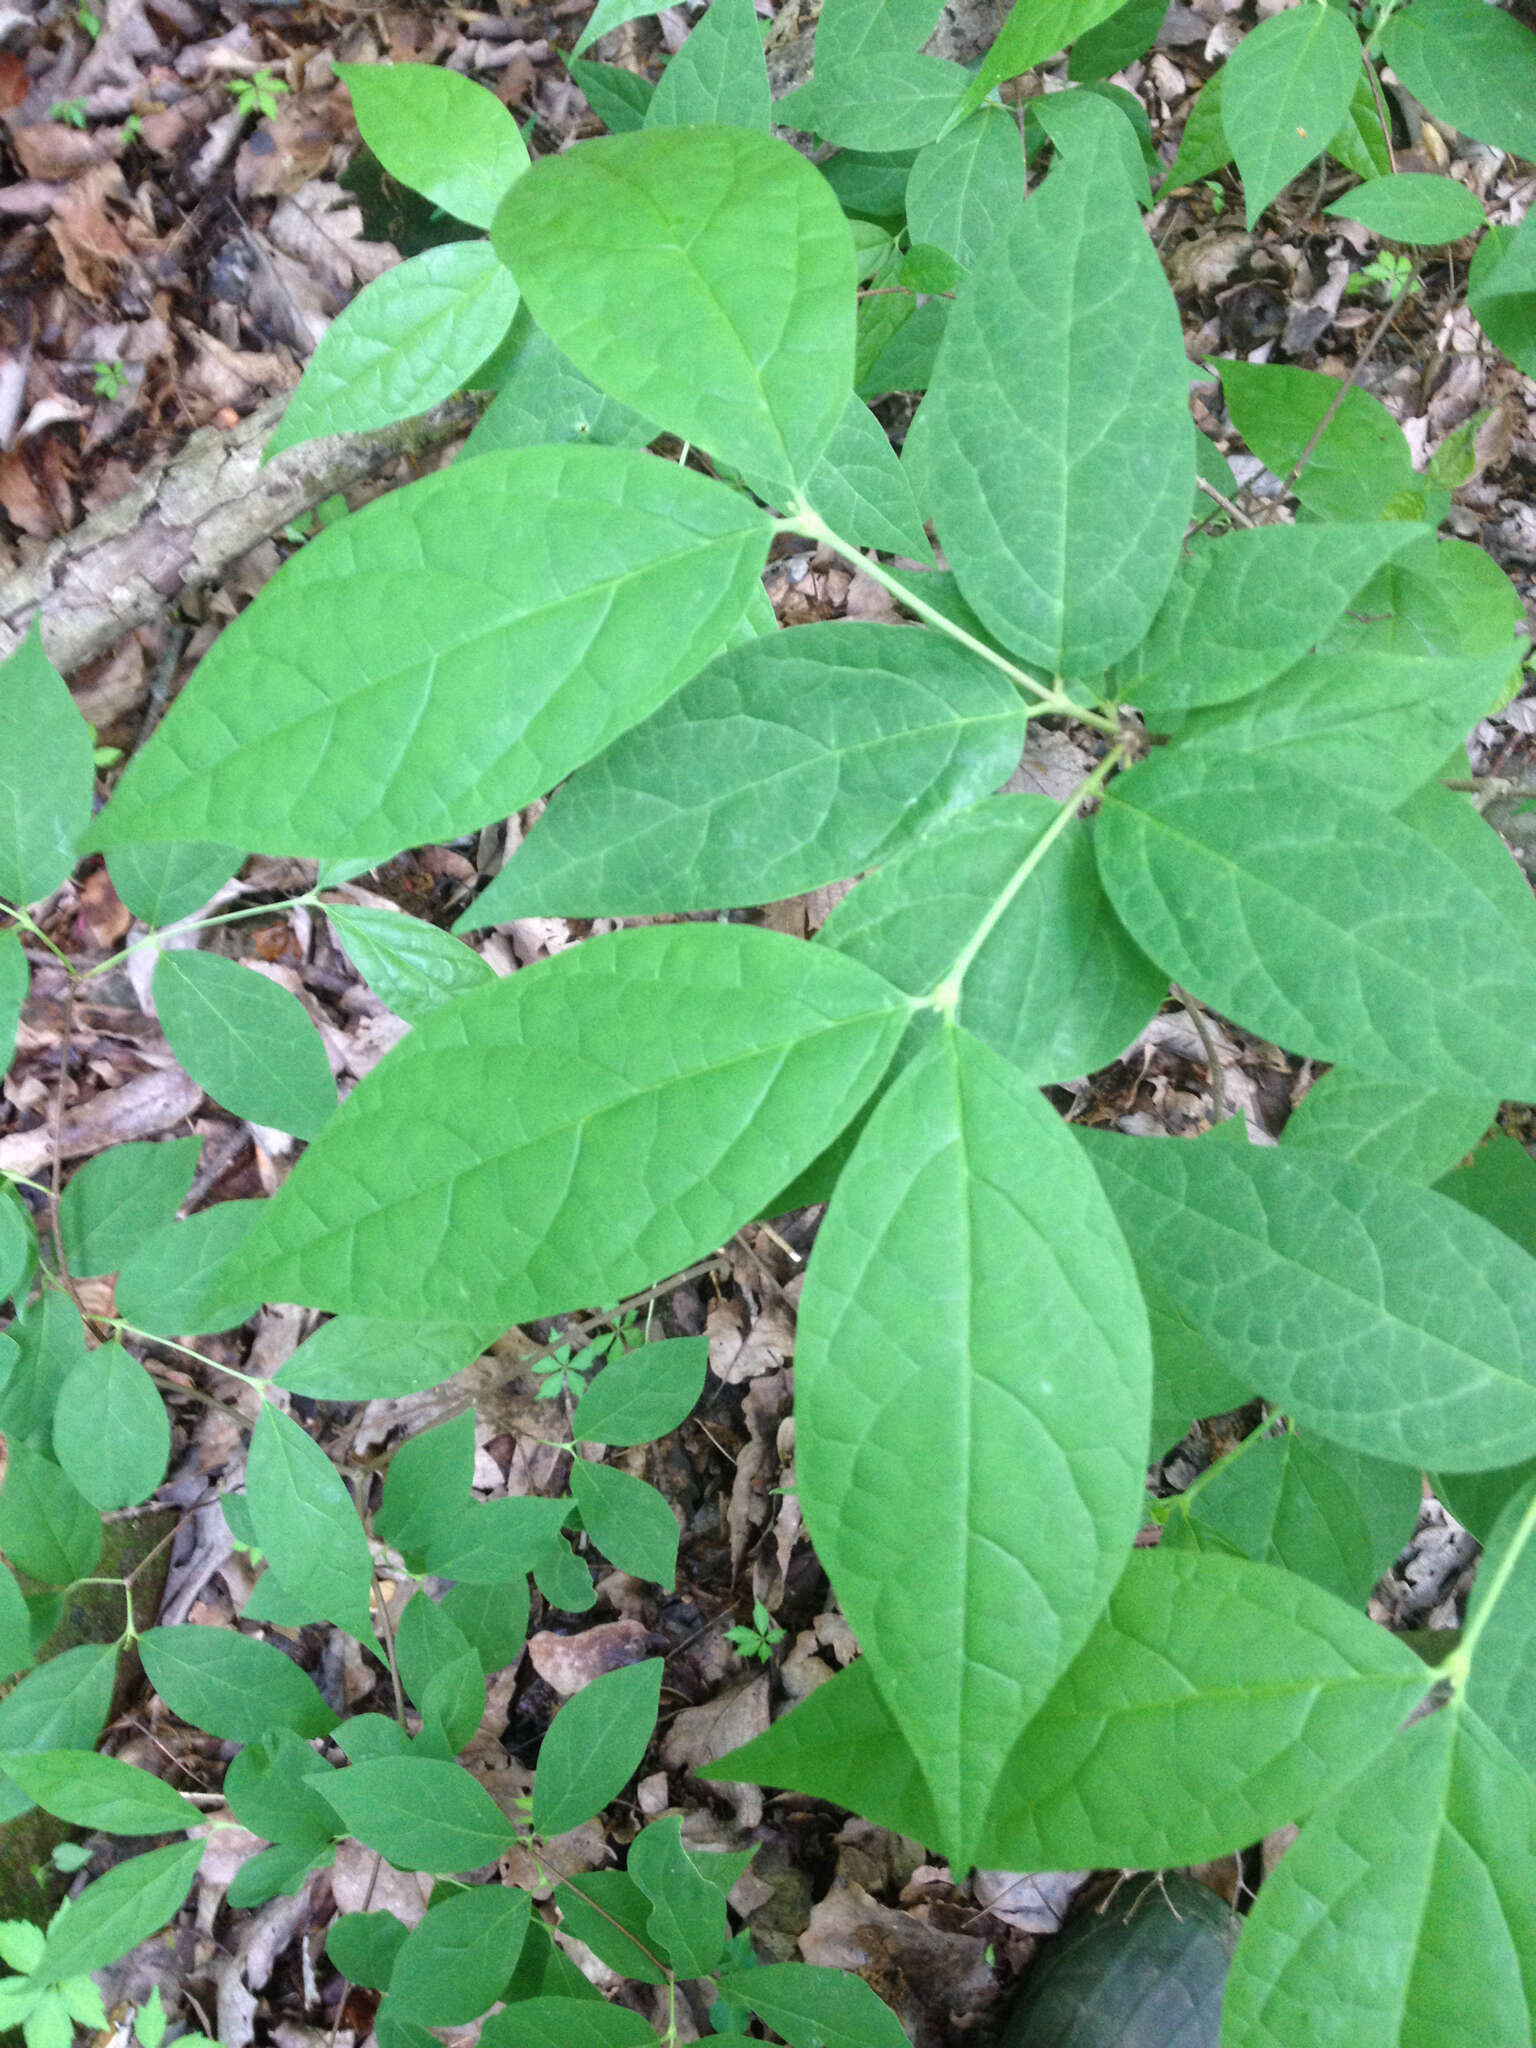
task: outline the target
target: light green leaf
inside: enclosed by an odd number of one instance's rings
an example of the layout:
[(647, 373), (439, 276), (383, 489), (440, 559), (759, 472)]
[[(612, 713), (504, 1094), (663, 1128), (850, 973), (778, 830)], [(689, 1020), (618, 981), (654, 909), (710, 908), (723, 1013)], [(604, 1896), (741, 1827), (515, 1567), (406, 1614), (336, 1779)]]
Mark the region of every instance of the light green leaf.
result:
[(1166, 12), (1163, 0), (1125, 0), (1109, 18), (1074, 40), (1067, 73), (1074, 82), (1107, 79), (1153, 49)]
[(336, 1835), (334, 1811), (311, 1782), (319, 1762), (312, 1747), (290, 1729), (281, 1728), (263, 1741), (248, 1743), (233, 1760), (224, 1778), (224, 1795), (240, 1824), (268, 1842), (303, 1845), (316, 1854)]
[(908, 2037), (894, 2014), (862, 1978), (848, 1971), (796, 1963), (772, 1963), (719, 1977), (721, 1996), (740, 2001), (795, 2048), (904, 2048)]
[(654, 1730), (663, 1664), (654, 1658), (613, 1670), (591, 1681), (557, 1712), (540, 1749), (533, 1794), (532, 1825), (545, 1838), (568, 1831), (600, 1812), (623, 1788), (639, 1766)]
[[(534, 317), (575, 365), (606, 392), (733, 465), (793, 485), (805, 482), (841, 417), (852, 380), (855, 251), (847, 224), (826, 183), (798, 152), (772, 137), (742, 129), (658, 129), (591, 142), (537, 164), (504, 201), (492, 232), (497, 249), (515, 271)], [(616, 303), (629, 309), (622, 323), (612, 319)]]
[[(1420, 487), (1406, 438), (1382, 402), (1357, 386), (1345, 391), (1293, 487), (1302, 504), (1325, 521), (1380, 520), (1392, 498)], [(1288, 365), (1258, 365), (1224, 359), (1217, 365), (1231, 418), (1251, 450), (1278, 477), (1285, 478), (1306, 449), (1340, 394), (1340, 380)]]
[(1176, 567), (1195, 475), (1187, 402), (1188, 370), (1174, 301), (1112, 155), (1063, 162), (994, 240), (952, 306), (931, 385), (905, 444), (922, 466), (937, 530), (968, 604), (1008, 646), (1054, 673), (1095, 673), (1141, 641)]
[(73, 1825), (127, 1835), (154, 1835), (189, 1828), (198, 1822), (200, 1814), (169, 1786), (149, 1772), (87, 1750), (60, 1748), (41, 1753), (9, 1751), (0, 1754), (0, 1770), (40, 1807)]
[[(978, 1852), (990, 1866), (1023, 1869), (1120, 1865), (1136, 1869), (1203, 1860), (1257, 1839), (1295, 1817), (1384, 1747), (1429, 1683), (1423, 1666), (1404, 1645), (1322, 1590), (1280, 1570), (1235, 1558), (1174, 1552), (1134, 1552), (1102, 1622), (1013, 1751)], [(1151, 1775), (1158, 1787), (1156, 1801), (1144, 1796)]]
[(1487, 335), (1528, 376), (1536, 374), (1536, 213), (1529, 211), (1517, 229), (1495, 228), (1480, 244), (1474, 256), (1468, 280), (1468, 304)]
[(1173, 752), (1135, 768), (1106, 791), (1095, 842), (1106, 891), (1133, 938), (1175, 979), (1224, 1015), (1278, 1044), (1366, 1071), (1469, 1095), (1487, 1090), (1521, 1101), (1536, 1096), (1536, 1060), (1527, 1023), (1536, 999), (1536, 925), (1517, 925), (1422, 834), (1357, 797), (1267, 760), (1259, 764)]
[(460, 459), (516, 448), (569, 443), (638, 448), (655, 438), (659, 430), (632, 410), (607, 397), (572, 365), (524, 312), (514, 333), (526, 326), (526, 336), (502, 379), (491, 406), (471, 433)]
[(1027, 715), (1015, 689), (996, 671), (930, 629), (842, 621), (790, 629), (724, 654), (664, 707), (570, 781), (517, 854), (462, 920), (475, 925), (534, 912), (589, 916), (772, 902), (869, 867), (1009, 778), (1023, 747)]
[[(221, 637), (95, 824), (100, 842), (206, 834), (211, 823), (263, 851), (375, 859), (404, 845), (450, 840), (535, 798), (661, 702), (713, 654), (758, 587), (768, 516), (716, 481), (634, 451), (540, 447), (495, 455), (420, 480), (355, 513), (308, 544)], [(396, 602), (406, 582), (413, 600), (407, 613)]]
[(495, 1861), (513, 1841), (513, 1830), (487, 1791), (459, 1765), (444, 1761), (409, 1756), (380, 1758), (352, 1764), (346, 1771), (327, 1773), (318, 1787), (340, 1816), (347, 1830), (397, 1868), (447, 1874), (472, 1870)]
[(1357, 221), (1376, 234), (1396, 241), (1425, 246), (1441, 246), (1477, 232), (1487, 224), (1482, 205), (1474, 193), (1450, 177), (1423, 173), (1397, 173), (1365, 182), (1324, 208), (1325, 213)]
[(225, 1275), (265, 1205), (253, 1199), (220, 1203), (183, 1221), (164, 1226), (122, 1265), (115, 1291), (115, 1307), (131, 1329), (154, 1335), (181, 1336), (231, 1329), (256, 1314), (261, 1297)]
[(872, 152), (843, 151), (836, 154), (820, 167), (824, 179), (832, 187), (848, 217), (886, 223), (895, 233), (903, 217), (907, 182), (916, 151)]
[[(1140, 1512), (1152, 1362), (1141, 1300), (1108, 1205), (1072, 1150), (1071, 1134), (1017, 1071), (966, 1032), (950, 1030), (903, 1073), (875, 1110), (842, 1177), (807, 1276), (796, 1357), (799, 1495), (814, 1542), (894, 1717), (924, 1762), (941, 1825), (937, 1843), (957, 1866), (968, 1865), (1011, 1740), (1085, 1637), (1112, 1585)], [(921, 1469), (920, 1492), (897, 1477)]]
[(36, 1973), (40, 1980), (49, 1982), (89, 1973), (119, 1959), (172, 1918), (182, 1904), (198, 1870), (206, 1844), (197, 1840), (147, 1852), (115, 1867), (62, 1909), (51, 1923)]
[(30, 969), (18, 930), (9, 929), (0, 934), (0, 1047), (8, 1066), (13, 1053), (22, 1008), (30, 987)]
[(8, 1680), (34, 1663), (29, 1613), (15, 1577), (7, 1566), (0, 1564), (0, 1680)]
[(243, 863), (243, 855), (230, 848), (211, 844), (172, 842), (136, 844), (115, 849), (107, 863), (110, 878), (123, 903), (151, 928), (170, 924), (201, 909)]
[(727, 127), (768, 130), (770, 123), (770, 94), (762, 40), (753, 0), (713, 0), (669, 62), (646, 112), (644, 126), (673, 128), (714, 123)]
[[(842, 419), (806, 482), (805, 501), (844, 539), (929, 563), (933, 558), (909, 478), (879, 421), (859, 396), (850, 394)], [(758, 493), (772, 499), (771, 490)]]
[(1517, 1139), (1497, 1132), (1436, 1183), (1438, 1190), (1488, 1221), (1530, 1254), (1536, 1255), (1536, 1161)]
[(1536, 1655), (1536, 1541), (1532, 1541), (1536, 1515), (1536, 1497), (1528, 1478), (1486, 1535), (1486, 1549), (1469, 1609), (1467, 1642), (1474, 1655), (1464, 1682), (1466, 1704), (1496, 1735), (1528, 1773), (1536, 1773), (1536, 1732), (1529, 1713), (1530, 1688)]
[(1357, 77), (1348, 117), (1328, 143), (1328, 153), (1342, 166), (1366, 181), (1391, 174), (1394, 168), (1373, 92), (1369, 65), (1363, 65)]
[(1512, 1464), (1536, 1449), (1536, 1263), (1487, 1223), (1444, 1197), (1314, 1151), (1188, 1143), (1154, 1143), (1087, 1131), (1078, 1133), (1100, 1175), (1140, 1269), (1154, 1275), (1233, 1373), (1299, 1421), (1344, 1446), (1398, 1462), (1457, 1470)]
[[(91, 1748), (100, 1736), (110, 1709), (117, 1666), (117, 1643), (83, 1645), (63, 1651), (38, 1668), (26, 1673), (0, 1701), (0, 1750), (38, 1752)], [(8, 1821), (27, 1809), (29, 1803), (9, 1782), (3, 1787)]]
[(1286, 1123), (1280, 1143), (1286, 1148), (1320, 1151), (1420, 1185), (1430, 1185), (1467, 1153), (1493, 1122), (1499, 1106), (1495, 1095), (1463, 1096), (1441, 1093), (1415, 1082), (1385, 1080), (1337, 1066), (1315, 1083)]
[(222, 1739), (246, 1742), (260, 1741), (276, 1728), (286, 1728), (307, 1739), (327, 1735), (338, 1721), (308, 1676), (272, 1644), (225, 1629), (188, 1624), (155, 1628), (140, 1636), (139, 1647), (148, 1679), (169, 1709), (182, 1720)]
[[(262, 1296), (370, 1313), (520, 1321), (622, 1296), (714, 1248), (802, 1168), (851, 1116), (882, 1074), (905, 1022), (905, 998), (866, 970), (786, 938), (745, 927), (684, 925), (625, 931), (573, 948), (431, 1014), (365, 1079), (270, 1203), (239, 1269)], [(379, 1132), (388, 1130), (388, 1173), (378, 1180)]]
[(170, 1426), (163, 1400), (144, 1367), (115, 1342), (102, 1345), (63, 1382), (53, 1424), (53, 1451), (66, 1476), (96, 1509), (106, 1511), (135, 1505), (149, 1498), (164, 1478), (171, 1448)]
[(579, 56), (595, 42), (629, 21), (660, 12), (657, 0), (598, 0), (598, 4), (594, 9), (574, 47), (574, 54)]
[(413, 1022), (445, 1001), (495, 978), (492, 968), (476, 952), (426, 921), (402, 913), (344, 903), (326, 902), (325, 911), (344, 948), (377, 997), (406, 1021)]
[(336, 1090), (322, 1040), (298, 999), (252, 968), (218, 954), (191, 950), (162, 951), (153, 975), (154, 1002), (165, 1034), (182, 1065), (220, 1105), (237, 1115), (312, 1139), (336, 1108)]
[(815, 56), (817, 63), (842, 61), (896, 49), (918, 49), (933, 32), (942, 10), (938, 0), (825, 0), (816, 22)]
[(1223, 2048), (1265, 2048), (1291, 2037), (1302, 2013), (1309, 2048), (1407, 2048), (1419, 2042), (1528, 2042), (1536, 1996), (1536, 1790), (1514, 1759), (1476, 1715), (1453, 1703), (1411, 1726), (1359, 1777), (1341, 1786), (1316, 1812), (1262, 1887), (1233, 1959), (1223, 2006)]
[(979, 106), (996, 85), (1035, 67), (1042, 59), (1053, 56), (1117, 11), (1123, 0), (1015, 0), (1002, 29), (974, 75), (963, 106), (966, 113)]
[(1221, 96), (1225, 70), (1223, 65), (1201, 87), (1187, 116), (1175, 159), (1159, 188), (1160, 195), (1194, 185), (1232, 161), (1232, 151), (1227, 139), (1222, 115)]
[(1520, 157), (1536, 161), (1536, 35), (1509, 14), (1482, 6), (1479, 0), (1415, 0), (1392, 16), (1382, 33), (1382, 54), (1405, 86), (1434, 116), (1469, 136)]
[(16, 1568), (47, 1584), (63, 1586), (94, 1571), (101, 1553), (102, 1533), (99, 1515), (53, 1460), (18, 1442), (11, 1443), (0, 1499), (0, 1547)]
[(1181, 1545), (1190, 1534), (1202, 1548), (1211, 1540), (1253, 1560), (1288, 1568), (1357, 1607), (1411, 1538), (1421, 1501), (1421, 1475), (1417, 1467), (1375, 1460), (1293, 1428), (1240, 1447), (1206, 1471), (1164, 1526), (1163, 1547)]
[(610, 1360), (588, 1384), (573, 1412), (571, 1426), (573, 1440), (621, 1447), (652, 1442), (678, 1427), (696, 1405), (703, 1391), (707, 1366), (707, 1340), (697, 1337), (665, 1340), (644, 1345), (622, 1357)]
[(1242, 178), (1250, 230), (1281, 189), (1322, 151), (1347, 118), (1361, 64), (1361, 42), (1347, 15), (1311, 3), (1270, 17), (1245, 36), (1227, 59), (1222, 90), (1222, 121)]
[(671, 1591), (675, 1580), (679, 1528), (670, 1507), (654, 1487), (628, 1473), (577, 1458), (573, 1463), (570, 1478), (571, 1494), (581, 1512), (583, 1524), (597, 1549), (615, 1566), (637, 1578)]
[(913, 239), (943, 248), (969, 270), (1023, 202), (1025, 173), (1019, 126), (1011, 109), (985, 105), (918, 153), (907, 182), (907, 221)]
[(1292, 667), (1338, 623), (1350, 601), (1391, 556), (1426, 536), (1423, 526), (1375, 523), (1261, 527), (1191, 541), (1144, 641), (1114, 667), (1110, 691), (1152, 712), (1216, 705), (1247, 696)]
[(248, 1500), (257, 1543), (286, 1589), (368, 1645), (374, 1638), (369, 1604), (372, 1570), (367, 1540), (350, 1492), (330, 1459), (300, 1425), (270, 1402), (263, 1402), (253, 1433), (248, 1464)]
[(460, 74), (432, 64), (338, 64), (335, 68), (349, 90), (360, 135), (389, 174), (454, 216), (480, 227), (488, 227), (501, 198), (529, 164), (528, 152), (514, 117), (491, 90)]
[[(717, 1968), (729, 1935), (724, 1890), (704, 1872), (716, 1856), (701, 1857), (682, 1842), (680, 1818), (674, 1814), (643, 1829), (630, 1846), (626, 1871), (651, 1902), (649, 1934), (682, 1978), (702, 1977)], [(737, 1876), (750, 1860), (750, 1853), (724, 1858)]]
[(1141, 207), (1150, 207), (1152, 197), (1148, 169), (1136, 128), (1126, 116), (1125, 108), (1094, 85), (1034, 99), (1029, 105), (1025, 145), (1032, 147), (1040, 129), (1051, 139), (1058, 160), (1072, 161), (1080, 156), (1116, 165), (1125, 188)]
[(359, 1401), (400, 1396), (433, 1388), (475, 1362), (501, 1328), (415, 1319), (404, 1322), (349, 1315), (332, 1318), (299, 1346), (273, 1380), (276, 1385), (319, 1400)]
[(529, 1894), (495, 1882), (463, 1891), (434, 1904), (408, 1935), (396, 1955), (389, 1979), (389, 2006), (397, 2016), (414, 2019), (433, 2028), (468, 2024), (498, 2000), (515, 1967), (528, 1929), (532, 1902)]
[(0, 1192), (0, 1300), (25, 1292), (25, 1285), (36, 1262), (36, 1236), (30, 1217), (14, 1191), (7, 1185)]
[(70, 1271), (77, 1276), (115, 1272), (170, 1221), (191, 1187), (202, 1142), (196, 1137), (118, 1145), (87, 1161), (69, 1180), (60, 1203), (59, 1219)]
[(21, 644), (0, 665), (0, 898), (19, 908), (47, 897), (69, 874), (77, 857), (76, 839), (90, 821), (94, 775), (91, 731), (43, 649), (39, 620), (35, 616)]
[(775, 103), (774, 119), (783, 126), (812, 133), (844, 147), (877, 153), (917, 148), (936, 139), (954, 119), (969, 82), (965, 69), (944, 59), (907, 52), (882, 51), (826, 62), (818, 55), (813, 78)]
[[(485, 2048), (656, 2048), (658, 2037), (654, 2029), (639, 2015), (626, 2008), (573, 1997), (543, 1996), (519, 2001), (493, 2017), (483, 2027), (480, 2038)], [(581, 1881), (589, 1885), (590, 1875)]]
[(612, 134), (630, 132), (645, 126), (645, 113), (655, 93), (655, 85), (648, 77), (617, 65), (603, 64), (573, 56), (565, 60), (567, 69), (588, 100), (589, 106)]
[(837, 907), (821, 931), (820, 942), (867, 965), (914, 996), (928, 995), (947, 979), (971, 941), (985, 933), (961, 980), (956, 1019), (1036, 1081), (1062, 1081), (1093, 1071), (1118, 1055), (1155, 1013), (1166, 993), (1167, 976), (1138, 950), (1114, 916), (1098, 878), (1088, 826), (1075, 821), (1041, 853), (1042, 836), (1060, 825), (1060, 806), (1042, 796), (1015, 794), (991, 798), (954, 818), (944, 833), (923, 841), (868, 878)]

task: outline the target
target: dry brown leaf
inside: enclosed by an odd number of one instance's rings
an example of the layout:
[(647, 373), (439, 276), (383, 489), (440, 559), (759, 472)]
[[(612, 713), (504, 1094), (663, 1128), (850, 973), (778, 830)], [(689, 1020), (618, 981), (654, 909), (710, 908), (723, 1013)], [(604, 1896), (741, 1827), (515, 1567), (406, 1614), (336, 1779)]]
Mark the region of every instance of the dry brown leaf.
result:
[[(701, 1706), (682, 1710), (671, 1723), (663, 1740), (661, 1758), (668, 1769), (699, 1769), (767, 1730), (769, 1723), (769, 1677), (765, 1671), (734, 1691)], [(712, 1789), (730, 1801), (743, 1828), (759, 1826), (765, 1806), (761, 1787), (749, 1784), (712, 1783)]]
[[(59, 1157), (67, 1159), (90, 1156), (116, 1144), (158, 1136), (189, 1118), (202, 1101), (202, 1089), (177, 1067), (144, 1074), (64, 1115)], [(51, 1131), (47, 1126), (0, 1139), (0, 1173), (32, 1175), (48, 1162), (53, 1154)]]
[(536, 1671), (557, 1693), (569, 1698), (596, 1679), (622, 1667), (642, 1661), (649, 1653), (651, 1642), (649, 1631), (638, 1621), (623, 1619), (589, 1628), (572, 1637), (541, 1630), (528, 1638), (527, 1651)]

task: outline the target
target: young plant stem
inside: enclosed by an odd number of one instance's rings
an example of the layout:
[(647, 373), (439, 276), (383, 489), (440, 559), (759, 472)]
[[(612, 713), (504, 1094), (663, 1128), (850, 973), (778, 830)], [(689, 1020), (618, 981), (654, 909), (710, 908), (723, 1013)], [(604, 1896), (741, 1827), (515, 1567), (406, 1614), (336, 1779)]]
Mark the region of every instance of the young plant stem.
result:
[(1224, 1122), (1229, 1114), (1226, 1102), (1219, 1053), (1203, 1011), (1195, 999), (1178, 984), (1171, 984), (1173, 993), (1185, 1011), (1200, 1040), (1205, 1056), (1211, 1088), (1214, 1125)]
[(1275, 502), (1276, 508), (1292, 489), (1297, 479), (1316, 451), (1323, 437), (1383, 339), (1404, 297), (1417, 281), (1417, 270), (1411, 270), (1399, 286), (1365, 345), (1353, 362), (1288, 474), (1283, 480)]
[(1485, 1586), (1478, 1584), (1476, 1609), (1455, 1650), (1436, 1670), (1437, 1679), (1450, 1681), (1459, 1688), (1464, 1685), (1470, 1671), (1477, 1644), (1528, 1543), (1536, 1538), (1536, 1489), (1533, 1489), (1521, 1519), (1507, 1548), (1498, 1560), (1490, 1582)]
[(294, 908), (320, 905), (319, 884), (292, 898), (256, 905), (251, 905), (191, 922), (181, 922), (152, 930), (96, 966), (78, 973), (79, 981), (88, 981), (119, 966), (133, 954), (147, 945), (164, 942), (168, 936), (194, 933), (228, 924), (281, 913)]

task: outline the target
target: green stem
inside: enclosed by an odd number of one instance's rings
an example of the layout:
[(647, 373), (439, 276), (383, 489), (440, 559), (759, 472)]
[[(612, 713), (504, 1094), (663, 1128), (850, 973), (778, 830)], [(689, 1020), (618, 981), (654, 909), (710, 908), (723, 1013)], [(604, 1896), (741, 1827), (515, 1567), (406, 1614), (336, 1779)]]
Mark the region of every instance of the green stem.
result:
[(1053, 846), (1073, 822), (1082, 803), (1096, 795), (1123, 758), (1123, 746), (1113, 746), (1075, 792), (1060, 805), (1057, 813), (1020, 865), (1006, 888), (1000, 893), (943, 980), (921, 1006), (935, 1009), (948, 1019), (953, 1019), (966, 973), (1008, 907)]
[(177, 923), (151, 931), (96, 966), (77, 975), (80, 981), (88, 981), (120, 965), (134, 953), (146, 946), (163, 942), (168, 935), (196, 932), (263, 916), (272, 916), (293, 908), (309, 905), (320, 906), (318, 886), (292, 898), (243, 908), (187, 923)]
[(1475, 1594), (1475, 1611), (1455, 1651), (1436, 1671), (1436, 1679), (1449, 1679), (1459, 1687), (1464, 1684), (1469, 1673), (1477, 1644), (1526, 1546), (1536, 1534), (1536, 1488), (1532, 1494), (1511, 1541), (1500, 1559), (1489, 1583), (1485, 1586), (1479, 1581)]
[(170, 1350), (244, 1383), (265, 1397), (269, 1389), (269, 1382), (232, 1368), (192, 1348), (171, 1339), (138, 1330), (119, 1317), (102, 1323), (119, 1338), (132, 1337), (141, 1342)]
[(61, 950), (23, 909), (5, 905), (0, 906), (19, 928), (25, 931), (52, 953), (71, 974), (76, 972), (68, 956)]
[[(1164, 1527), (1175, 1513), (1188, 1513), (1190, 1505), (1217, 1476), (1229, 1472), (1256, 1444), (1270, 1439), (1270, 1425), (1274, 1418), (1270, 1413), (1232, 1451), (1215, 1460), (1200, 1473), (1183, 1492), (1154, 1503), (1149, 1511), (1152, 1522)], [(1284, 1434), (1291, 1434), (1291, 1424), (1286, 1422)]]

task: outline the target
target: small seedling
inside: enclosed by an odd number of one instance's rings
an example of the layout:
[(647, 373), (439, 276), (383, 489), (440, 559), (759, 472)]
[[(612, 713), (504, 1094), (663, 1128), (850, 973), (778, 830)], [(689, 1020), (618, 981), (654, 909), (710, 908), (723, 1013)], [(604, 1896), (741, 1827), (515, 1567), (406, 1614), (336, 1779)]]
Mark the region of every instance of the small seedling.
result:
[(102, 18), (87, 4), (87, 0), (79, 0), (76, 10), (77, 22), (93, 42), (99, 37), (102, 26)]
[(92, 366), (92, 387), (97, 396), (109, 401), (117, 399), (127, 386), (128, 380), (126, 369), (120, 362), (109, 360), (96, 360)]
[(86, 129), (88, 122), (84, 98), (54, 101), (48, 109), (49, 118), (82, 130)]
[(229, 90), (243, 116), (255, 115), (265, 119), (275, 115), (278, 98), (290, 91), (288, 85), (274, 76), (264, 67), (248, 79), (234, 78), (229, 81)]
[(124, 121), (121, 132), (122, 144), (126, 147), (139, 140), (142, 134), (142, 118), (137, 111), (131, 111)]
[(761, 1600), (754, 1600), (752, 1625), (737, 1625), (726, 1632), (726, 1638), (745, 1660), (770, 1661), (774, 1648), (785, 1639), (785, 1630), (776, 1624), (770, 1612)]
[(1412, 258), (1398, 252), (1382, 251), (1372, 261), (1351, 277), (1346, 287), (1346, 296), (1370, 295), (1394, 300), (1417, 288)]

